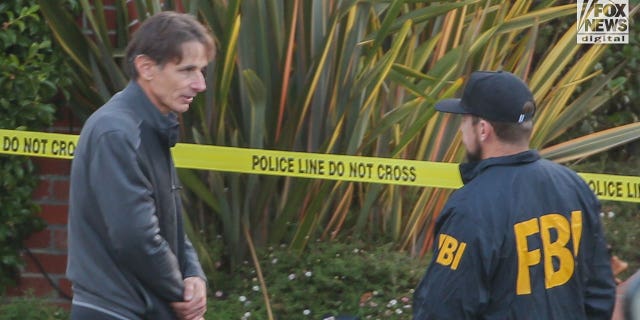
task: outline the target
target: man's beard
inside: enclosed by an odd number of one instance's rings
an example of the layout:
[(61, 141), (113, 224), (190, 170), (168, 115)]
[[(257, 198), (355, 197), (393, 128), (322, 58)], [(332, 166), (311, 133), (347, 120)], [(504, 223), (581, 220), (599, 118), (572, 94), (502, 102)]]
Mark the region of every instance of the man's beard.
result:
[(469, 150), (469, 148), (466, 148), (466, 158), (469, 163), (478, 162), (482, 160), (483, 152), (482, 147), (479, 141), (476, 141), (475, 145), (477, 146), (476, 150), (472, 151)]

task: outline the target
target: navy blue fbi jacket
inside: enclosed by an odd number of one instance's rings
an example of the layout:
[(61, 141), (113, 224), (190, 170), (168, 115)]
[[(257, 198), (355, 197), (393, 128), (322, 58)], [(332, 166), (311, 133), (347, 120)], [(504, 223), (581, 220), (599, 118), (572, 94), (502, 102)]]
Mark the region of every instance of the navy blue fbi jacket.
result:
[(433, 258), (414, 294), (414, 319), (556, 319), (560, 320), (581, 319), (610, 319), (615, 300), (615, 286), (599, 216), (601, 204), (583, 180), (572, 171), (562, 166), (541, 158), (536, 151), (532, 150), (510, 156), (492, 158), (473, 164), (463, 164), (460, 168), (465, 186), (453, 193), (437, 220)]

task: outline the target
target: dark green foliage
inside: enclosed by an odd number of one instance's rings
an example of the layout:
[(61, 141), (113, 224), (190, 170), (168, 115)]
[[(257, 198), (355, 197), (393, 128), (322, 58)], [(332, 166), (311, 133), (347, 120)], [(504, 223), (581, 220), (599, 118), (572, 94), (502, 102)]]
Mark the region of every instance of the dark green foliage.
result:
[[(260, 262), (271, 301), (272, 311), (276, 319), (318, 319), (327, 314), (345, 314), (356, 315), (364, 319), (371, 315), (373, 319), (411, 319), (412, 293), (426, 269), (426, 263), (405, 253), (399, 252), (389, 245), (366, 244), (347, 240), (338, 242), (314, 242), (300, 257), (286, 247), (270, 248), (260, 255)], [(224, 286), (230, 289), (217, 291), (225, 298), (211, 297), (207, 319), (244, 319), (245, 314), (250, 313), (249, 319), (267, 319), (267, 314), (257, 274), (251, 262), (246, 263), (233, 273), (233, 278), (225, 280)], [(213, 291), (219, 290), (216, 284), (212, 284)]]
[(60, 308), (52, 305), (41, 299), (34, 298), (30, 296), (16, 299), (4, 304), (0, 304), (0, 320), (57, 320), (68, 319), (69, 317), (67, 312)]
[[(13, 0), (0, 3), (0, 67), (0, 128), (7, 129), (40, 130), (51, 125), (54, 118), (55, 109), (52, 103), (54, 98), (65, 99), (58, 88), (66, 86), (70, 82), (62, 62), (62, 56), (53, 49), (49, 31), (44, 21), (38, 14), (39, 8), (35, 0)], [(13, 281), (16, 270), (21, 264), (19, 252), (23, 245), (23, 240), (36, 231), (44, 228), (44, 222), (37, 217), (37, 206), (31, 198), (37, 182), (33, 164), (27, 158), (12, 156), (0, 156), (0, 293)]]
[[(602, 68), (606, 70), (611, 70), (618, 64), (625, 61), (625, 66), (621, 72), (620, 77), (620, 81), (624, 80), (622, 87), (622, 92), (614, 99), (609, 100), (599, 112), (595, 113), (582, 124), (581, 130), (587, 133), (591, 130), (595, 131), (614, 126), (619, 126), (627, 123), (640, 121), (640, 24), (636, 23), (631, 23), (629, 33), (629, 44), (609, 46), (604, 58), (601, 63)], [(640, 16), (636, 14), (636, 19)]]
[[(606, 238), (612, 249), (612, 255), (616, 255), (622, 260), (628, 262), (628, 268), (622, 274), (618, 275), (619, 279), (624, 280), (640, 269), (640, 251), (638, 245), (640, 237), (640, 204), (628, 202), (602, 201), (602, 211), (601, 215)], [(628, 155), (624, 161), (614, 159), (624, 153), (621, 148), (616, 150), (619, 152), (611, 152), (594, 157), (588, 162), (572, 166), (573, 169), (580, 172), (597, 172), (640, 177), (640, 156), (636, 155)]]
[(31, 199), (32, 192), (36, 185), (36, 180), (32, 163), (26, 159), (3, 156), (0, 159), (0, 255), (0, 263), (0, 293), (5, 290), (6, 286), (12, 284), (17, 272), (17, 267), (23, 264), (18, 252), (23, 246), (22, 242), (32, 233), (43, 228), (45, 224), (36, 214), (38, 207)]
[[(573, 138), (593, 133), (602, 130), (626, 124), (640, 121), (640, 24), (631, 22), (629, 33), (629, 43), (608, 46), (606, 51), (596, 67), (607, 72), (624, 62), (624, 66), (618, 75), (608, 83), (607, 90), (619, 84), (621, 84), (621, 91), (595, 112), (588, 115), (565, 134), (561, 139)], [(640, 144), (636, 142), (609, 152), (610, 156), (617, 157), (609, 160), (624, 161), (618, 157), (626, 157), (629, 152), (640, 156)], [(550, 42), (554, 40), (552, 34), (543, 34), (540, 41)], [(567, 28), (567, 23), (559, 22), (561, 28)], [(631, 1), (631, 6), (638, 6), (638, 1)], [(630, 20), (638, 19), (638, 12)], [(605, 89), (604, 93), (608, 93)]]
[(627, 203), (606, 201), (608, 202), (603, 202), (603, 210), (602, 217), (607, 239), (612, 249), (612, 255), (616, 255), (620, 259), (628, 263), (628, 268), (617, 277), (623, 281), (640, 269), (640, 252), (638, 245), (640, 238), (639, 232), (640, 228), (640, 209), (638, 203)]

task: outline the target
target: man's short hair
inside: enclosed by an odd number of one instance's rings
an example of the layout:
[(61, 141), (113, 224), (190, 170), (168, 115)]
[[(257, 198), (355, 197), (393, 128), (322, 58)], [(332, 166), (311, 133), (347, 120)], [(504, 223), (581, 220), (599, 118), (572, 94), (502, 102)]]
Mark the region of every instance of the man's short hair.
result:
[[(512, 144), (529, 144), (533, 129), (533, 121), (529, 120), (521, 123), (506, 122), (492, 121), (484, 119), (486, 121), (490, 123), (496, 135), (499, 140), (505, 143)], [(481, 118), (476, 116), (472, 116), (472, 123), (477, 124)]]
[(144, 21), (140, 27), (134, 34), (126, 49), (126, 66), (128, 74), (132, 79), (136, 80), (139, 76), (134, 63), (135, 58), (140, 55), (146, 55), (161, 66), (163, 66), (168, 62), (173, 61), (180, 62), (183, 57), (182, 44), (192, 41), (196, 41), (204, 45), (208, 60), (213, 60), (215, 53), (215, 44), (211, 33), (196, 18), (191, 15), (169, 11), (164, 11), (150, 17)]

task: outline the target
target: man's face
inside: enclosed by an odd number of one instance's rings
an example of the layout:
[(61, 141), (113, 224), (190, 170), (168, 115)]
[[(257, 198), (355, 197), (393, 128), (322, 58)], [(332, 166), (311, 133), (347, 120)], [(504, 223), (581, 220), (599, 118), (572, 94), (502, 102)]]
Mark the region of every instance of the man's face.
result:
[(463, 115), (462, 121), (460, 125), (460, 129), (462, 136), (462, 141), (465, 147), (466, 151), (466, 157), (468, 162), (476, 162), (482, 160), (482, 147), (477, 129), (478, 125), (473, 123), (473, 117), (470, 115)]
[(153, 67), (153, 76), (148, 83), (149, 85), (149, 98), (154, 104), (163, 114), (167, 114), (171, 111), (178, 113), (182, 113), (188, 110), (190, 105), (197, 93), (204, 91), (206, 87), (203, 71), (208, 62), (204, 45), (196, 41), (192, 41), (182, 44), (182, 50), (183, 54), (180, 62), (174, 61), (169, 61), (163, 66), (156, 64)]

